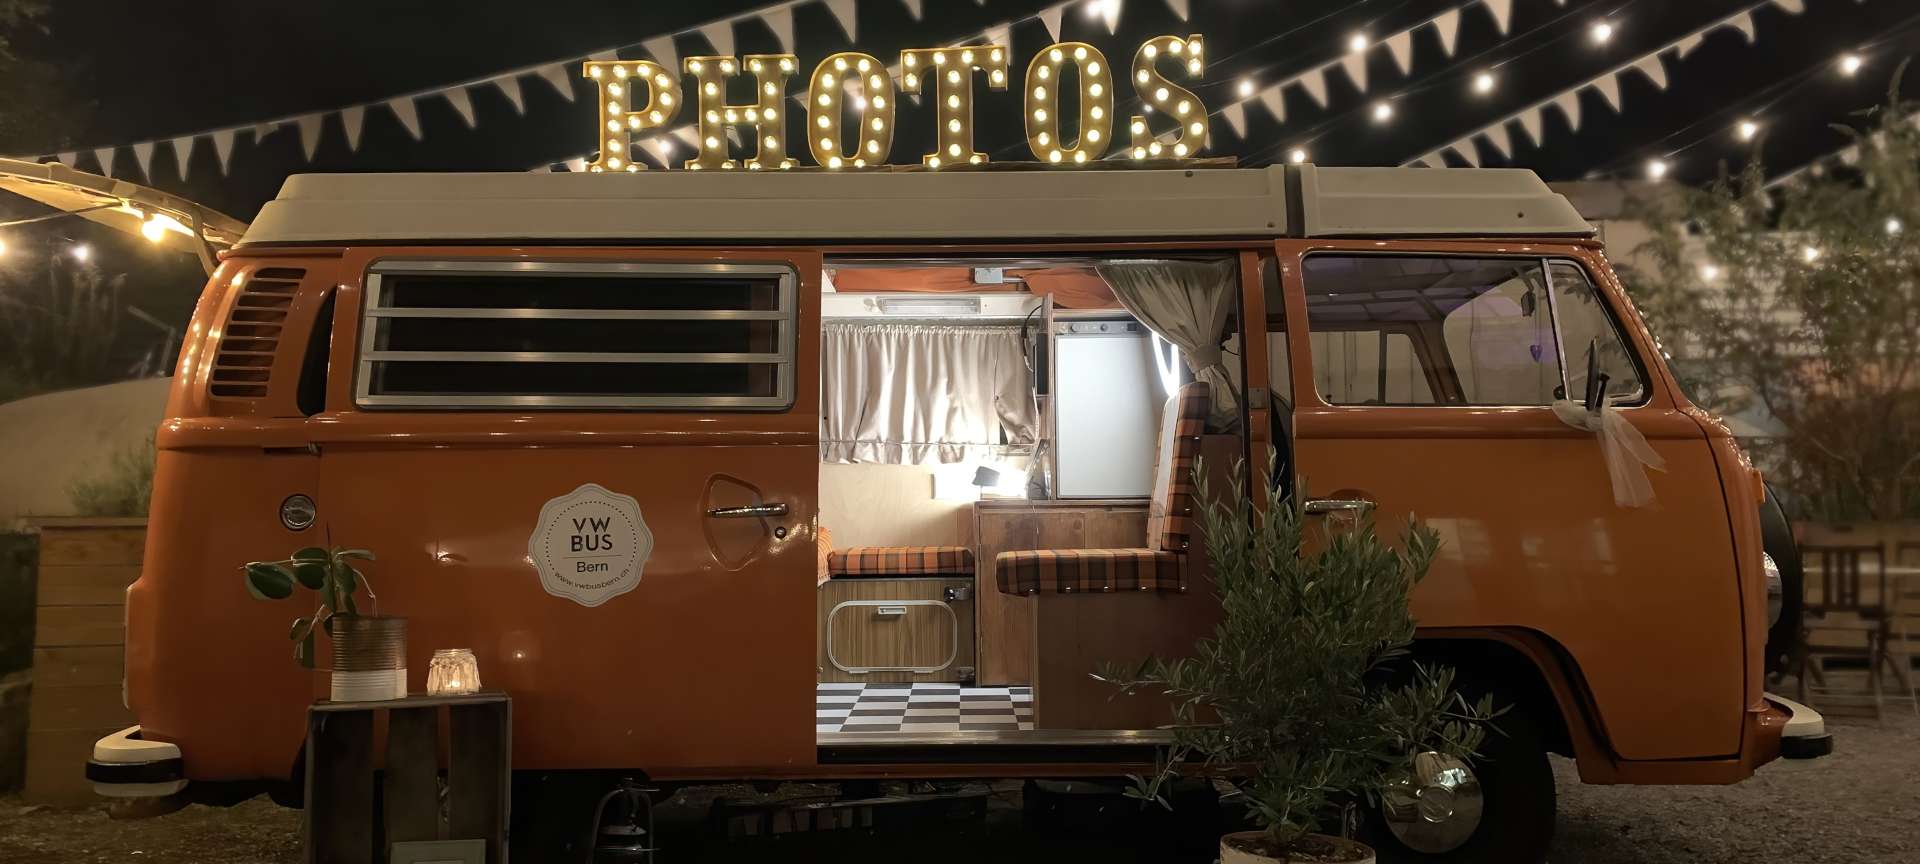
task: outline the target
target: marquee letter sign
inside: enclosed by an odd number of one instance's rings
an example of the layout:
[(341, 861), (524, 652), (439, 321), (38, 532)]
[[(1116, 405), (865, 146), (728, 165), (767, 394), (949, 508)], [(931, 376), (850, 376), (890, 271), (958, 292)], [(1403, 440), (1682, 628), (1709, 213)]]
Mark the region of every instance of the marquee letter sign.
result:
[[(836, 169), (849, 164), (856, 168), (884, 164), (891, 149), (895, 115), (894, 86), (888, 70), (875, 58), (864, 53), (845, 52), (829, 56), (815, 69), (809, 85), (806, 131), (810, 149), (817, 164)], [(841, 102), (850, 102), (854, 110), (855, 126), (852, 135), (844, 135), (842, 122), (846, 107)], [(849, 141), (853, 145), (851, 153), (842, 151)]]
[[(601, 147), (599, 158), (589, 165), (589, 171), (625, 170), (631, 172), (645, 169), (638, 161), (629, 158), (627, 153), (633, 133), (663, 127), (677, 116), (680, 106), (677, 96), (678, 82), (665, 68), (651, 61), (620, 61), (616, 62), (587, 62), (583, 73), (598, 84)], [(626, 110), (641, 91), (647, 94), (647, 104), (630, 111)]]
[(938, 150), (923, 157), (924, 166), (936, 169), (945, 164), (983, 164), (988, 156), (973, 149), (972, 130), (972, 83), (975, 70), (988, 73), (988, 87), (993, 90), (1006, 90), (1007, 54), (1001, 45), (989, 45), (948, 49), (912, 49), (900, 52), (903, 75), (902, 86), (908, 92), (922, 92), (922, 80), (930, 78), (935, 81)]
[[(1069, 42), (1053, 45), (1036, 55), (1029, 67), (1026, 79), (1028, 113), (1025, 124), (1031, 150), (1036, 158), (1052, 164), (1081, 164), (1101, 158), (1110, 143), (1113, 102), (1109, 69), (1104, 55), (1096, 48), (1085, 43)], [(1070, 98), (1078, 105), (1078, 138), (1069, 145), (1060, 136), (1061, 115), (1071, 100), (1063, 85), (1062, 70), (1069, 62), (1077, 68), (1079, 92)]]
[(689, 169), (733, 169), (739, 164), (728, 156), (727, 130), (736, 126), (751, 132), (755, 156), (745, 163), (749, 169), (793, 167), (786, 155), (785, 124), (781, 120), (782, 100), (786, 81), (795, 69), (797, 59), (791, 54), (747, 55), (746, 67), (755, 77), (755, 102), (742, 106), (726, 102), (726, 83), (737, 73), (734, 57), (712, 56), (689, 57), (684, 62), (685, 69), (694, 76), (699, 90), (698, 107), (700, 112), (698, 155), (684, 164)]
[[(989, 155), (975, 149), (973, 137), (974, 78), (984, 74), (989, 91), (1008, 90), (1009, 51), (999, 44), (903, 50), (897, 68), (889, 69), (872, 55), (852, 50), (829, 55), (814, 68), (807, 81), (802, 129), (815, 165), (830, 169), (868, 169), (887, 165), (899, 116), (897, 91), (925, 95), (936, 125), (936, 150), (921, 157), (924, 168), (936, 170), (984, 165)], [(686, 169), (792, 169), (798, 163), (788, 155), (783, 100), (798, 60), (793, 54), (756, 54), (740, 60), (730, 56), (692, 56), (682, 62), (694, 88), (697, 154), (683, 163)], [(1058, 42), (1032, 57), (1021, 91), (1024, 127), (1032, 156), (1044, 165), (1072, 168), (1102, 161), (1113, 146), (1118, 77), (1101, 50), (1085, 42)], [(1183, 72), (1186, 82), (1204, 78), (1203, 38), (1197, 35), (1152, 37), (1137, 48), (1131, 66), (1132, 85), (1146, 112), (1129, 118), (1130, 144), (1113, 157), (1178, 164), (1197, 158), (1209, 142), (1208, 109), (1196, 94), (1173, 80)], [(633, 138), (663, 132), (680, 113), (680, 81), (672, 71), (648, 60), (587, 61), (583, 73), (598, 86), (598, 156), (587, 168), (596, 173), (645, 170), (632, 156)], [(754, 102), (730, 104), (726, 91), (743, 66), (753, 75)], [(733, 152), (735, 147), (753, 154), (740, 162)]]

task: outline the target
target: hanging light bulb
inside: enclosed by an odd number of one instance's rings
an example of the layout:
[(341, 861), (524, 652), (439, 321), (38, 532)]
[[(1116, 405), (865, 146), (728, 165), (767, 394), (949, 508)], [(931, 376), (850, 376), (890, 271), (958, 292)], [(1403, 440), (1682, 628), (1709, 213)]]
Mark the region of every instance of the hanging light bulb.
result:
[(1243, 78), (1238, 85), (1238, 93), (1243, 98), (1252, 96), (1255, 90), (1255, 85), (1252, 79), (1248, 78)]
[(1348, 50), (1353, 53), (1365, 52), (1371, 44), (1369, 39), (1365, 33), (1353, 33), (1348, 40)]
[(1299, 148), (1295, 148), (1290, 151), (1288, 157), (1290, 163), (1299, 164), (1306, 162), (1308, 158), (1307, 152)]
[(1646, 169), (1649, 179), (1657, 181), (1664, 179), (1670, 168), (1669, 164), (1664, 159), (1651, 159), (1647, 164)]
[(1721, 269), (1716, 265), (1710, 263), (1704, 264), (1699, 268), (1701, 277), (1704, 281), (1711, 283), (1717, 281), (1721, 274)]
[(1839, 63), (1842, 74), (1849, 77), (1855, 76), (1864, 65), (1864, 60), (1860, 55), (1850, 52), (1842, 56)]
[[(1899, 234), (1903, 229), (1903, 224), (1901, 220), (1890, 216), (1884, 223), (1885, 232), (1889, 235)], [(0, 254), (4, 254), (4, 247), (0, 245)]]
[(1810, 245), (1803, 247), (1802, 254), (1803, 261), (1809, 264), (1813, 263), (1821, 257), (1821, 250), (1813, 246)]
[(1494, 88), (1495, 84), (1495, 80), (1490, 72), (1482, 72), (1475, 76), (1473, 84), (1473, 91), (1479, 94), (1486, 94), (1491, 92)]
[(1614, 26), (1609, 22), (1603, 20), (1593, 24), (1590, 30), (1590, 35), (1593, 41), (1598, 44), (1604, 44), (1610, 41), (1614, 34)]
[(1760, 130), (1760, 125), (1755, 121), (1749, 119), (1740, 121), (1737, 127), (1737, 134), (1740, 140), (1745, 141), (1750, 141), (1754, 139)]
[(1384, 101), (1376, 103), (1372, 109), (1372, 116), (1374, 121), (1378, 123), (1383, 123), (1393, 118), (1394, 110), (1391, 104)]

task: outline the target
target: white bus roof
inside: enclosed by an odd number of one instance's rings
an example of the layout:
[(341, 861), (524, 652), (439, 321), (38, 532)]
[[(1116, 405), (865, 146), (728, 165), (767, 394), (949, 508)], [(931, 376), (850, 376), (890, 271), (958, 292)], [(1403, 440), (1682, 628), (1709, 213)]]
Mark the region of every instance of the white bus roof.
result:
[(1304, 165), (1243, 169), (782, 172), (646, 171), (628, 174), (514, 173), (313, 174), (292, 176), (252, 223), (241, 245), (491, 241), (870, 242), (996, 240), (1147, 240), (1177, 238), (1477, 236), (1585, 236), (1593, 230), (1563, 197), (1553, 192), (1530, 171), (1512, 169), (1331, 168)]

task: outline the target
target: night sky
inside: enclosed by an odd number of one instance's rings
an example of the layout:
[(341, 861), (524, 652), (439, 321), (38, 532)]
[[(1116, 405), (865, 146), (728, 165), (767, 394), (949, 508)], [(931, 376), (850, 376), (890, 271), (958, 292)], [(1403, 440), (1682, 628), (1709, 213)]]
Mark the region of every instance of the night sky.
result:
[[(58, 0), (46, 40), (27, 47), (71, 59), (73, 89), (98, 103), (89, 127), (69, 141), (47, 141), (41, 153), (126, 143), (334, 108), (614, 47), (637, 59), (641, 40), (765, 5), (735, 0), (665, 3), (636, 0), (262, 2), (258, 0)], [(1672, 85), (1663, 92), (1640, 76), (1627, 76), (1618, 115), (1592, 90), (1582, 96), (1585, 121), (1576, 135), (1550, 110), (1541, 147), (1514, 128), (1512, 160), (1481, 146), (1482, 164), (1530, 167), (1549, 179), (1640, 175), (1648, 157), (1667, 156), (1681, 181), (1708, 180), (1722, 161), (1741, 160), (1753, 149), (1731, 133), (1738, 120), (1752, 115), (1765, 124), (1764, 159), (1779, 172), (1847, 143), (1827, 126), (1881, 102), (1895, 66), (1920, 45), (1920, 4), (1909, 0), (1807, 0), (1797, 17), (1769, 4), (1755, 12), (1756, 44), (1729, 30), (1718, 31), (1683, 61), (1666, 63)], [(1512, 33), (1502, 39), (1488, 10), (1474, 2), (1462, 14), (1458, 51), (1448, 60), (1431, 28), (1415, 34), (1413, 75), (1403, 77), (1384, 47), (1371, 52), (1366, 95), (1334, 71), (1327, 108), (1289, 88), (1284, 125), (1250, 104), (1246, 141), (1215, 117), (1212, 151), (1256, 165), (1276, 161), (1298, 145), (1322, 165), (1400, 164), (1741, 8), (1752, 0), (1513, 0)], [(242, 132), (224, 178), (209, 143), (199, 145), (185, 182), (164, 146), (144, 179), (123, 147), (116, 172), (249, 219), (288, 174), (304, 171), (523, 170), (593, 150), (593, 105), (584, 79), (569, 102), (536, 76), (525, 76), (525, 117), (492, 88), (474, 90), (477, 128), (469, 130), (444, 99), (422, 100), (423, 141), (414, 141), (384, 107), (370, 108), (360, 149), (350, 153), (338, 120), (328, 120), (313, 164), (304, 164), (297, 132), (289, 125), (258, 143)], [(1245, 76), (1263, 84), (1340, 56), (1350, 33), (1390, 33), (1462, 4), (1460, 0), (1289, 1), (1191, 0), (1191, 21), (1182, 23), (1164, 0), (1124, 0), (1117, 35), (1076, 7), (1065, 15), (1062, 39), (1089, 41), (1121, 64), (1147, 35), (1201, 33), (1208, 41), (1206, 82), (1192, 87), (1217, 111)], [(797, 54), (803, 71), (833, 51), (854, 47), (892, 61), (900, 48), (942, 45), (1013, 20), (1012, 78), (1049, 39), (1032, 0), (927, 0), (924, 20), (915, 21), (900, 0), (858, 0), (858, 41), (851, 44), (822, 4), (796, 9)], [(1029, 159), (1020, 123), (1021, 93), (976, 92), (976, 144), (998, 160)], [(933, 111), (904, 101), (891, 162), (911, 162), (932, 146)], [(737, 54), (778, 51), (773, 33), (753, 22), (736, 28)], [(1856, 49), (1867, 65), (1851, 78), (1838, 74), (1835, 59)], [(1492, 94), (1474, 95), (1469, 83), (1487, 69), (1499, 76)], [(1396, 117), (1377, 125), (1369, 111), (1380, 98), (1393, 98)], [(1596, 45), (1588, 29), (1603, 17), (1616, 28), (1612, 41)], [(709, 51), (702, 37), (679, 38), (681, 56)], [(1131, 113), (1129, 87), (1120, 93), (1120, 115)], [(789, 149), (805, 153), (796, 134)]]

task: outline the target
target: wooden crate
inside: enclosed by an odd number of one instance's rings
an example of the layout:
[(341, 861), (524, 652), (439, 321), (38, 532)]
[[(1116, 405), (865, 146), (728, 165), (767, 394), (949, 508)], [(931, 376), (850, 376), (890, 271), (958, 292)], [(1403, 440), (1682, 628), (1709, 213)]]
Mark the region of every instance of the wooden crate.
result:
[(145, 519), (40, 519), (31, 524), (39, 539), (34, 641), (24, 798), (32, 804), (75, 805), (97, 800), (83, 772), (96, 740), (135, 723), (123, 702), (125, 589), (138, 577), (145, 541)]
[[(346, 703), (320, 702), (309, 708), (305, 779), (304, 860), (316, 864), (384, 864), (396, 844), (456, 840), (484, 840), (486, 864), (505, 861), (511, 773), (511, 701), (504, 693), (490, 691), (466, 696), (412, 696), (394, 701)], [(384, 760), (376, 752), (376, 718), (387, 715)], [(376, 782), (380, 785), (384, 832), (375, 832)], [(444, 802), (438, 770), (438, 755), (447, 751)], [(374, 771), (378, 763), (385, 767), (378, 780)], [(440, 737), (443, 712), (446, 737)]]

